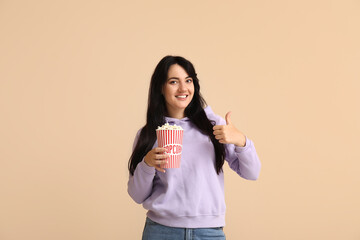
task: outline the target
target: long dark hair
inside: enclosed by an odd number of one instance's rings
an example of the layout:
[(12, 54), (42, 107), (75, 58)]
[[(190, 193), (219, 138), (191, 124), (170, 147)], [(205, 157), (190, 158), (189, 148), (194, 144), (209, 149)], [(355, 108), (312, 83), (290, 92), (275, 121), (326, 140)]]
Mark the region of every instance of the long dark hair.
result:
[(137, 165), (152, 148), (156, 140), (156, 128), (164, 124), (165, 122), (165, 116), (167, 112), (165, 99), (161, 92), (162, 88), (166, 82), (168, 75), (168, 71), (171, 65), (176, 64), (181, 66), (193, 80), (194, 88), (194, 92), (192, 100), (185, 110), (185, 114), (196, 127), (203, 133), (209, 136), (213, 144), (215, 152), (216, 160), (215, 166), (217, 174), (221, 173), (224, 162), (225, 150), (224, 145), (218, 142), (213, 135), (213, 127), (216, 123), (208, 119), (204, 109), (206, 103), (200, 93), (200, 87), (196, 72), (192, 63), (184, 58), (179, 56), (169, 56), (164, 57), (157, 65), (151, 78), (151, 80), (148, 97), (147, 120), (146, 124), (142, 129), (135, 147), (129, 160), (128, 166), (130, 174), (133, 175)]

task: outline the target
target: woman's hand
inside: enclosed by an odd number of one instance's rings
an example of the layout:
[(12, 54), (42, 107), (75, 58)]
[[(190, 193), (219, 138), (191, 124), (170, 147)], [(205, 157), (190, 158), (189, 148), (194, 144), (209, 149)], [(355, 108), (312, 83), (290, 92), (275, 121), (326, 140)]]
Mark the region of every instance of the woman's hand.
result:
[(160, 164), (164, 164), (168, 162), (168, 160), (165, 160), (170, 156), (166, 153), (166, 149), (165, 148), (157, 147), (148, 152), (145, 157), (144, 160), (147, 165), (153, 167), (155, 167), (158, 171), (165, 172), (165, 169), (161, 168), (160, 165)]
[(228, 112), (225, 117), (226, 123), (226, 125), (217, 125), (213, 127), (215, 138), (221, 143), (226, 144), (235, 144), (235, 145), (240, 147), (244, 147), (246, 143), (246, 138), (244, 134), (235, 127), (232, 123), (230, 119), (231, 112)]

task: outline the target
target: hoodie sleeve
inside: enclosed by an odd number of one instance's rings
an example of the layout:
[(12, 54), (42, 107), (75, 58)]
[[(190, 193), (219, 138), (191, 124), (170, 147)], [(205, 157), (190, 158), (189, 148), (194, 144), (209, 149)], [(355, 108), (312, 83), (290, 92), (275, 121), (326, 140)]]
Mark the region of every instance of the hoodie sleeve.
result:
[[(254, 180), (258, 179), (261, 167), (261, 164), (259, 159), (253, 142), (246, 136), (246, 143), (244, 147), (239, 147), (233, 144), (225, 144), (225, 148), (226, 156), (225, 158), (229, 165), (231, 169), (235, 171), (238, 175), (245, 179)], [(222, 125), (226, 125), (226, 121), (219, 116), (220, 119), (218, 124)]]
[[(148, 166), (145, 162), (143, 158), (142, 161), (138, 164), (136, 168), (135, 167), (134, 175), (129, 174), (128, 187), (128, 193), (135, 202), (139, 204), (143, 203), (151, 194), (152, 189), (153, 185), (153, 181), (155, 174), (155, 169), (156, 168)], [(132, 149), (134, 150), (135, 147), (139, 137), (141, 130), (139, 130), (135, 138)]]

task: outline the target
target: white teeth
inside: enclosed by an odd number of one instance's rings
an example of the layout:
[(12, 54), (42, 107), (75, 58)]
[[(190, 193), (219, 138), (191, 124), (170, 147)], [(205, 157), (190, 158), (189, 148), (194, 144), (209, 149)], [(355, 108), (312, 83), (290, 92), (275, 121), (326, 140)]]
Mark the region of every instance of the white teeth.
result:
[(175, 96), (178, 98), (186, 98), (188, 96), (184, 95), (182, 96)]

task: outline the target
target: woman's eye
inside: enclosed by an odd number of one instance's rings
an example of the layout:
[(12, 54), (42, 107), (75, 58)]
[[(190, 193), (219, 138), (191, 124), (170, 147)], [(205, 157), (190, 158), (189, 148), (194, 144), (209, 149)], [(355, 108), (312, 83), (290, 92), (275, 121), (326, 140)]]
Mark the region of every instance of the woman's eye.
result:
[(194, 80), (191, 79), (188, 79), (187, 82), (190, 83)]
[(176, 81), (170, 81), (170, 84), (176, 84)]

